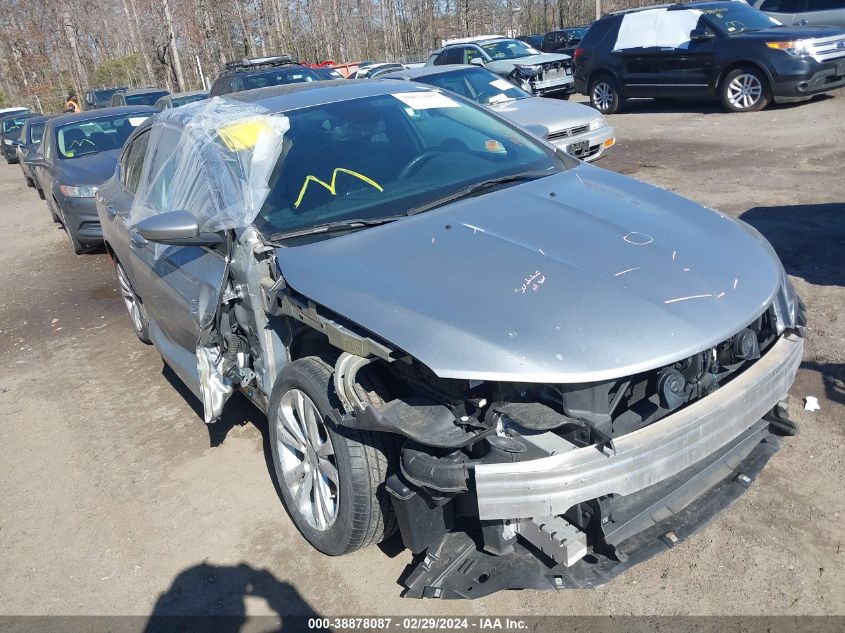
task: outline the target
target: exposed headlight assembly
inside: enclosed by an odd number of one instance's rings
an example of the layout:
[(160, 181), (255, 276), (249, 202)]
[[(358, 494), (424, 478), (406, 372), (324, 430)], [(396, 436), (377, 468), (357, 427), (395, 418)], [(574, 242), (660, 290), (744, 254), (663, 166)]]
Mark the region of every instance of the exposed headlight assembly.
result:
[(589, 131), (594, 131), (606, 126), (607, 122), (603, 115), (599, 115), (590, 121), (589, 126)]
[(98, 189), (96, 186), (82, 186), (60, 185), (60, 189), (63, 194), (68, 197), (83, 198), (89, 198), (94, 197)]
[(525, 78), (531, 78), (542, 72), (542, 66), (538, 65), (515, 65), (514, 70), (518, 77)]
[(775, 42), (766, 42), (766, 46), (772, 49), (782, 50), (793, 56), (799, 56), (810, 53), (810, 46), (811, 40), (793, 40), (795, 41)]

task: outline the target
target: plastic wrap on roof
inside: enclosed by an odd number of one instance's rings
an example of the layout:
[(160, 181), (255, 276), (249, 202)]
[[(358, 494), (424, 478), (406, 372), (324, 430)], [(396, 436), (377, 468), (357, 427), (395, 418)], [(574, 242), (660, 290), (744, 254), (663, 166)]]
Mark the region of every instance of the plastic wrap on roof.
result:
[(632, 12), (624, 15), (619, 30), (613, 50), (621, 50), (635, 48), (649, 48), (653, 47), (668, 48), (687, 48), (690, 41), (690, 33), (697, 25), (702, 12), (694, 9), (674, 10), (670, 11), (664, 8)]
[(152, 215), (178, 210), (188, 211), (196, 217), (201, 232), (211, 232), (247, 226), (252, 223), (268, 194), (268, 180), (280, 154), (289, 123), (285, 116), (272, 114), (262, 106), (219, 97), (166, 110), (158, 114), (153, 122), (142, 172), (130, 214), (130, 222), (134, 224)]

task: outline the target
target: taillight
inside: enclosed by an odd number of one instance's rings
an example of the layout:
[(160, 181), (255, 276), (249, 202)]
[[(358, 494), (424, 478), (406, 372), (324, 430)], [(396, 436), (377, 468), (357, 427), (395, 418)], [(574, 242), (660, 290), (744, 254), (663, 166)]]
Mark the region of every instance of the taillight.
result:
[(585, 52), (585, 49), (581, 48), (582, 47), (577, 47), (574, 52), (573, 59), (573, 61), (577, 61), (581, 55)]

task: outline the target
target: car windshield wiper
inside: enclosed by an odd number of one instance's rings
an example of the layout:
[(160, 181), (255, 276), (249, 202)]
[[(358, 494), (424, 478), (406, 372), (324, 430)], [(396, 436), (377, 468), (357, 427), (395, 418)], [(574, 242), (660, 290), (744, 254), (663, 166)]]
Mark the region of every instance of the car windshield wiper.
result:
[(404, 216), (391, 216), (379, 218), (342, 220), (298, 229), (292, 231), (276, 233), (270, 235), (270, 240), (275, 241), (315, 234), (325, 234), (365, 228), (379, 225), (394, 221)]
[(472, 196), (490, 188), (504, 184), (514, 182), (535, 180), (555, 173), (548, 170), (532, 170), (483, 181), (464, 188), (443, 197), (411, 209), (405, 213), (409, 216), (419, 214), (458, 200)]

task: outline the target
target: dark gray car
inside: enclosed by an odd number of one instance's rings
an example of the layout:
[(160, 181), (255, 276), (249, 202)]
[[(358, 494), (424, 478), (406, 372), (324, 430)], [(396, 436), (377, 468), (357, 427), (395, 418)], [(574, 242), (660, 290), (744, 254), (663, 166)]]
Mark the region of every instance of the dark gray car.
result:
[(155, 102), (154, 107), (159, 110), (163, 110), (169, 108), (181, 106), (208, 98), (209, 95), (207, 91), (200, 90), (177, 93), (172, 93), (161, 97)]
[(94, 196), (99, 186), (113, 175), (117, 158), (125, 141), (136, 127), (157, 111), (147, 106), (107, 108), (55, 117), (47, 121), (37, 156), (30, 161), (54, 222), (62, 223), (75, 253), (81, 253), (102, 244), (102, 233), (94, 202)]
[(17, 162), (16, 148), (20, 138), (21, 132), (25, 123), (28, 118), (35, 116), (35, 113), (27, 111), (11, 114), (0, 117), (0, 147), (7, 164), (13, 164)]
[(55, 115), (49, 115), (47, 116), (34, 116), (26, 120), (21, 131), (20, 137), (16, 147), (16, 158), (21, 167), (22, 172), (26, 182), (29, 187), (35, 187), (43, 199), (43, 193), (37, 184), (31, 164), (27, 163), (35, 158), (42, 139), (46, 122)]
[(111, 102), (111, 107), (153, 105), (160, 99), (170, 94), (167, 90), (155, 88), (140, 88), (120, 91), (116, 92), (112, 95)]
[(136, 131), (124, 147), (115, 176), (98, 191), (97, 208), (133, 327), (202, 401), (206, 423), (217, 421), (233, 390), (240, 390), (268, 415), (273, 468), (289, 516), (312, 546), (331, 555), (345, 554), (400, 531), (403, 542), (417, 557), (402, 581), (411, 597), (478, 597), (506, 588), (592, 587), (686, 538), (744, 491), (794, 426), (785, 416), (783, 405), (803, 355), (804, 309), (771, 246), (754, 228), (667, 191), (578, 161), (494, 113), (461, 97), (404, 81), (317, 82), (239, 93), (163, 112)]

